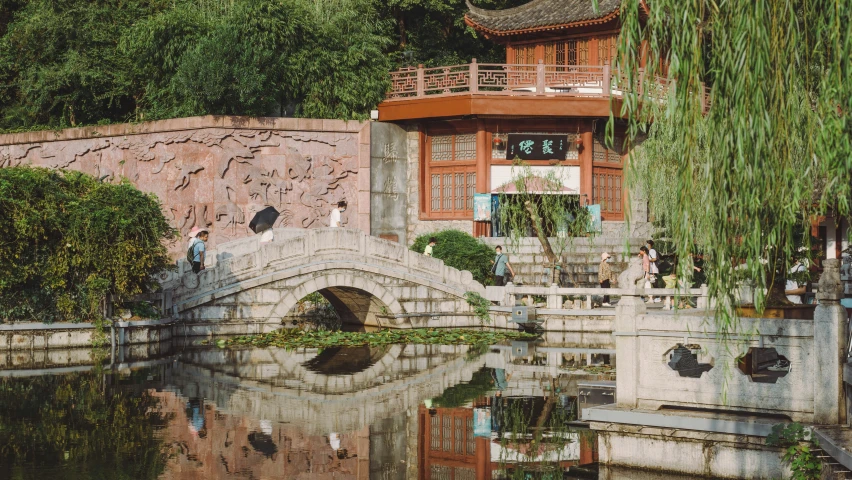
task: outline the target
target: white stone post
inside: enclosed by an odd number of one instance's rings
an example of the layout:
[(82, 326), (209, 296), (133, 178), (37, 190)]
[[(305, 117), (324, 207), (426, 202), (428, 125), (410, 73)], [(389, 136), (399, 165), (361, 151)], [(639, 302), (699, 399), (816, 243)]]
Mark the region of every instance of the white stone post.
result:
[(514, 291), (514, 287), (511, 283), (503, 287), (504, 292), (504, 296), (503, 305), (504, 306), (514, 307), (516, 302)]
[(709, 303), (708, 299), (709, 289), (706, 284), (702, 284), (700, 288), (701, 289), (701, 293), (697, 300), (697, 309), (706, 309), (709, 307)]
[[(638, 388), (640, 373), (638, 368), (640, 351), (637, 323), (639, 317), (645, 315), (647, 311), (646, 305), (642, 298), (644, 294), (644, 282), (640, 280), (639, 284), (631, 284), (627, 281), (622, 281), (630, 278), (624, 272), (618, 280), (623, 291), (620, 300), (616, 306), (614, 329), (615, 336), (617, 365), (616, 370), (616, 379), (617, 405), (621, 408), (636, 408)], [(641, 272), (640, 260), (636, 258), (631, 258), (628, 270), (637, 270)]]
[(558, 309), (562, 308), (561, 295), (558, 294), (558, 286), (554, 284), (549, 287), (549, 291), (547, 297), (547, 309)]
[(823, 262), (824, 270), (819, 282), (819, 290), (817, 297), (819, 303), (814, 312), (814, 352), (815, 364), (814, 387), (814, 423), (828, 425), (846, 423), (846, 416), (843, 382), (843, 369), (846, 359), (846, 344), (848, 336), (846, 320), (846, 309), (838, 303), (843, 293), (843, 285), (840, 280), (840, 259), (828, 259)]

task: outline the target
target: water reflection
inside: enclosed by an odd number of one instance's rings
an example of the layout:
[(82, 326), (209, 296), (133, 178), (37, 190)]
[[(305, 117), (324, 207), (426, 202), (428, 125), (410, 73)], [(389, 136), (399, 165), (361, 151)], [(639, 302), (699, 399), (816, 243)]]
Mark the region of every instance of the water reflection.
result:
[[(227, 478), (280, 479), (409, 479), (454, 480), (500, 478), (597, 478), (595, 438), (576, 423), (578, 382), (612, 379), (613, 354), (609, 345), (579, 347), (547, 340), (472, 350), (465, 346), (396, 345), (380, 348), (222, 350), (192, 346), (157, 350), (163, 354), (136, 364), (76, 368), (82, 371), (60, 374), (32, 370), (24, 363), (0, 373), (0, 478), (208, 479)], [(605, 471), (601, 478), (629, 478)]]

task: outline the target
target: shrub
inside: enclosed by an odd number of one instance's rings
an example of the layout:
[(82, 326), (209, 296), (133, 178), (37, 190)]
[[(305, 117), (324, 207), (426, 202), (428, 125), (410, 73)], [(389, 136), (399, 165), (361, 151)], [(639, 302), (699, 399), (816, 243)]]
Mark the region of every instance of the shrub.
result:
[(431, 233), (419, 236), (411, 246), (411, 250), (422, 253), (429, 241), (429, 237), (435, 237), (437, 241), (433, 251), (433, 256), (444, 261), (446, 265), (462, 270), (466, 270), (472, 273), (475, 280), (485, 285), (492, 284), (491, 271), (491, 261), (495, 255), (492, 248), (481, 241), (464, 232), (457, 230), (445, 230), (435, 233)]
[(39, 168), (16, 167), (0, 169), (0, 222), (4, 227), (0, 232), (0, 321), (33, 320), (46, 321), (100, 321), (102, 301), (109, 295), (119, 303), (137, 294), (149, 291), (157, 285), (152, 276), (172, 265), (163, 241), (174, 237), (174, 232), (163, 215), (159, 201), (154, 195), (143, 193), (126, 181), (116, 185), (101, 182), (84, 173), (55, 171)]

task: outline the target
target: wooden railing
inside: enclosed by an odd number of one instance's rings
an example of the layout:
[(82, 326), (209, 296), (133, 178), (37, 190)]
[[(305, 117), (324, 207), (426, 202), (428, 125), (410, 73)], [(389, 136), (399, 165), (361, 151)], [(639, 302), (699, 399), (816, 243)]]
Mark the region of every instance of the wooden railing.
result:
[[(403, 100), (416, 98), (450, 96), (464, 94), (477, 94), (515, 96), (561, 96), (607, 98), (612, 96), (620, 97), (627, 93), (644, 93), (647, 97), (661, 99), (665, 97), (673, 84), (666, 78), (656, 76), (651, 88), (645, 84), (646, 91), (642, 92), (643, 84), (641, 80), (630, 86), (624, 77), (612, 71), (609, 65), (597, 66), (587, 65), (577, 66), (536, 64), (492, 64), (478, 63), (475, 59), (469, 64), (425, 68), (421, 65), (402, 69), (391, 73), (391, 88), (386, 97), (387, 101)], [(705, 111), (709, 108), (710, 90), (704, 87), (701, 98)], [(640, 70), (640, 79), (645, 73)]]

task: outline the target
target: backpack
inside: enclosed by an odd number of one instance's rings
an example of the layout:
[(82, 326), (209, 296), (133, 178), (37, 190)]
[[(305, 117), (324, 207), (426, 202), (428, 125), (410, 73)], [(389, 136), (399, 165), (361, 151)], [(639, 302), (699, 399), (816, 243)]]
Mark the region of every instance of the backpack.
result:
[(193, 263), (195, 255), (194, 248), (198, 241), (197, 239), (194, 239), (194, 241), (190, 243), (190, 244), (187, 250), (186, 257), (186, 261), (191, 264)]

